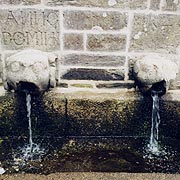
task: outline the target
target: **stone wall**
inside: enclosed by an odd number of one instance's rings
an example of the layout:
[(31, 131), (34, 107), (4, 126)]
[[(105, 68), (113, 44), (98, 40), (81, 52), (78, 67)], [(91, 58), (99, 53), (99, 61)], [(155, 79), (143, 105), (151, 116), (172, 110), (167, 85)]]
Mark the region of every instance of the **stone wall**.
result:
[[(155, 53), (163, 55), (174, 61), (179, 65), (180, 59), (180, 0), (85, 0), (0, 0), (0, 72), (2, 72), (5, 58), (11, 54), (26, 48), (33, 48), (52, 52), (58, 55), (58, 63), (57, 79), (60, 86), (89, 87), (100, 88), (125, 87), (132, 88), (134, 83), (132, 75), (132, 66), (135, 60), (147, 54)], [(180, 74), (179, 76), (173, 88), (178, 88), (180, 85)], [(72, 81), (74, 80), (84, 80), (82, 81)]]

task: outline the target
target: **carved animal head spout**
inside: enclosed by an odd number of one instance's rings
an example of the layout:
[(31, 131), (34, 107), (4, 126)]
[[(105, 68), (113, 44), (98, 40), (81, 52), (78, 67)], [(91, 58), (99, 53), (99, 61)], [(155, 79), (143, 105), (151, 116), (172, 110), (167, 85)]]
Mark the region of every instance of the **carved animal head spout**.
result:
[(133, 69), (136, 82), (141, 92), (145, 95), (151, 95), (151, 92), (154, 91), (158, 92), (159, 96), (161, 96), (165, 94), (168, 89), (171, 85), (171, 84), (175, 79), (179, 71), (178, 68), (177, 64), (159, 55), (148, 55), (136, 61), (136, 63), (134, 65), (134, 69)]
[(6, 59), (5, 64), (5, 70), (3, 73), (3, 81), (5, 89), (9, 91), (14, 89), (16, 91), (28, 91), (32, 93), (41, 92), (46, 90), (51, 87), (55, 87), (56, 85), (56, 81), (55, 77), (56, 67), (55, 62), (56, 58), (53, 54), (42, 52), (43, 51), (28, 49), (30, 50), (25, 50), (11, 56)]

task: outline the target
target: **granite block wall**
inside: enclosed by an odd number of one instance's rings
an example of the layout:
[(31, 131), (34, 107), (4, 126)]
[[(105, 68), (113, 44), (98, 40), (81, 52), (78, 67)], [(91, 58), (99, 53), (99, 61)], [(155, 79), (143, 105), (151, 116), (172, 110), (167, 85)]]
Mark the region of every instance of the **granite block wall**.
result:
[[(86, 86), (89, 82), (95, 88), (102, 88), (123, 87), (132, 88), (134, 83), (132, 73), (132, 67), (135, 60), (147, 54), (152, 54), (156, 53), (161, 55), (170, 59), (179, 65), (180, 59), (180, 0), (85, 0), (0, 0), (0, 75), (2, 74), (5, 58), (9, 55), (28, 48), (33, 48), (57, 54), (58, 58), (57, 65), (57, 82), (65, 87), (76, 85), (77, 88), (78, 84), (73, 80), (82, 80)], [(180, 74), (172, 88), (176, 89), (180, 87)]]

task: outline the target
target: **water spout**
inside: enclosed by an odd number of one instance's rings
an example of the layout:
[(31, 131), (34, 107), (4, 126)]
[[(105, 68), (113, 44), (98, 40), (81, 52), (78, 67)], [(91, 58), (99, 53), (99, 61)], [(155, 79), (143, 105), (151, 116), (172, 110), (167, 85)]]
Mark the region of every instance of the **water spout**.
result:
[(42, 52), (43, 51), (28, 49), (30, 50), (25, 50), (15, 54), (7, 58), (5, 61), (6, 70), (4, 70), (3, 75), (3, 80), (4, 88), (9, 91), (11, 91), (11, 90), (24, 92), (25, 89), (29, 90), (29, 92), (42, 92), (48, 90), (48, 89), (56, 86), (56, 58), (53, 54)]
[(35, 94), (39, 94), (40, 92), (39, 88), (33, 83), (20, 81), (17, 85), (17, 90), (15, 91), (19, 92), (23, 92), (27, 94), (28, 93)]
[(160, 86), (164, 86), (164, 89), (161, 94), (165, 94), (166, 92), (170, 87), (173, 81), (175, 81), (176, 78), (179, 71), (179, 68), (177, 64), (163, 56), (155, 54), (152, 54), (144, 56), (143, 57), (137, 60), (134, 64), (133, 69), (133, 73), (136, 84), (141, 92), (146, 95), (151, 95), (151, 90), (155, 88), (156, 90), (159, 89)]

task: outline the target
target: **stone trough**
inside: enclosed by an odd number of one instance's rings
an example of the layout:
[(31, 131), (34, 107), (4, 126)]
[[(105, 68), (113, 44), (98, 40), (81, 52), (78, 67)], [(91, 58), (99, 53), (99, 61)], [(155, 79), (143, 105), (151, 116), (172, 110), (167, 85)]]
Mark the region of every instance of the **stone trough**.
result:
[[(32, 99), (32, 112), (33, 130), (36, 135), (50, 135), (55, 137), (64, 136), (144, 136), (148, 137), (150, 133), (151, 121), (152, 99), (149, 97), (144, 97), (139, 93), (128, 90), (110, 90), (98, 91), (91, 89), (90, 90), (79, 88), (70, 91), (68, 88), (56, 88), (40, 96), (34, 96)], [(25, 95), (20, 94), (6, 93), (0, 96), (0, 101), (1, 105), (0, 112), (0, 136), (13, 136), (26, 135), (28, 129), (24, 128), (25, 124), (27, 123), (25, 101)], [(161, 121), (160, 136), (180, 138), (179, 130), (180, 124), (179, 118), (180, 116), (180, 104), (178, 100), (180, 95), (178, 90), (170, 91), (165, 95), (164, 95), (160, 101), (160, 111), (162, 122)]]

